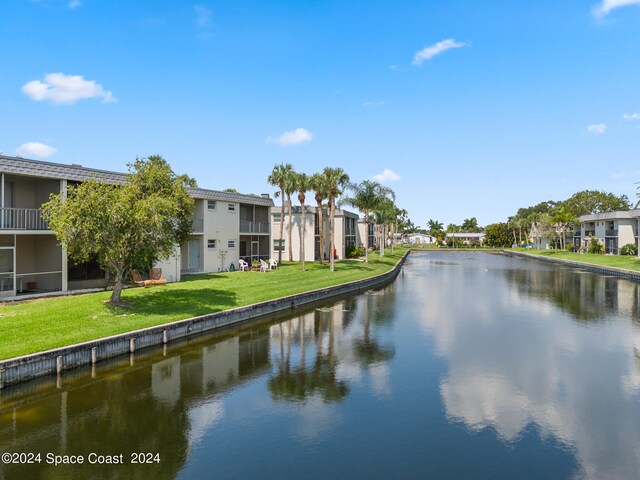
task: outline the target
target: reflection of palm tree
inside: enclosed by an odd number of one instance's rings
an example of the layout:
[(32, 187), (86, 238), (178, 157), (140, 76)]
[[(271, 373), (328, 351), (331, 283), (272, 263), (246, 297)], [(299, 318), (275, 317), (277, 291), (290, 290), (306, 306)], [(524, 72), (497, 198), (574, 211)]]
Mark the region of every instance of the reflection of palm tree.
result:
[(313, 364), (308, 368), (306, 365), (304, 349), (304, 335), (302, 327), (300, 334), (301, 342), (301, 361), (298, 367), (292, 369), (290, 363), (290, 347), (292, 332), (288, 334), (288, 347), (286, 355), (281, 338), (281, 351), (277, 374), (269, 379), (268, 386), (273, 398), (289, 401), (302, 401), (316, 394), (320, 395), (324, 401), (341, 401), (348, 393), (348, 387), (345, 382), (336, 378), (336, 370), (337, 362), (334, 351), (333, 328), (329, 323), (330, 335), (328, 351), (325, 355), (322, 350), (322, 325), (318, 332), (316, 352)]
[(379, 315), (380, 309), (374, 308), (373, 312), (369, 312), (369, 303), (373, 300), (376, 304), (378, 295), (367, 295), (365, 300), (364, 323), (363, 338), (353, 340), (354, 353), (366, 369), (372, 364), (386, 362), (393, 358), (395, 354), (395, 349), (391, 346), (384, 346), (380, 345), (375, 337), (371, 335), (370, 326), (370, 321), (372, 316), (375, 323), (380, 323), (380, 320), (390, 317), (389, 316)]

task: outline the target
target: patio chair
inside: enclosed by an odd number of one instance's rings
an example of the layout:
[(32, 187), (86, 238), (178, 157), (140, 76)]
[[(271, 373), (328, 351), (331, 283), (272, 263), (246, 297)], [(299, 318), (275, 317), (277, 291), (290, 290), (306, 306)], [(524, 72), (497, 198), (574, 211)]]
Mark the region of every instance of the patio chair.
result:
[(266, 272), (267, 271), (270, 269), (269, 266), (269, 264), (264, 261), (265, 260), (260, 259), (260, 271)]
[(269, 258), (269, 268), (270, 270), (274, 270), (277, 269), (278, 265), (277, 261), (276, 260), (271, 258), (270, 260)]
[(138, 271), (134, 270), (132, 271), (131, 272), (131, 276), (134, 283), (141, 286), (147, 287), (151, 285), (153, 281), (147, 278), (143, 278), (143, 277)]
[(249, 267), (249, 265), (245, 260), (241, 259), (239, 261), (239, 266), (241, 271), (247, 271), (247, 270)]
[(149, 277), (152, 283), (152, 285), (163, 285), (167, 284), (167, 280), (163, 277), (161, 268), (151, 268), (149, 271)]

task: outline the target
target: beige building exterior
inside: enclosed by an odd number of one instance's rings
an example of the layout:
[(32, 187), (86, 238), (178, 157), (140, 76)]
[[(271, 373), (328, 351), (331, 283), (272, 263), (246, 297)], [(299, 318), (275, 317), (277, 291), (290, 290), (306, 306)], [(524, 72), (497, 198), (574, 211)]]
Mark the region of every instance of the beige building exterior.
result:
[[(106, 287), (110, 281), (95, 261), (76, 265), (69, 261), (63, 247), (59, 246), (55, 237), (41, 216), (41, 205), (48, 201), (51, 194), (59, 194), (66, 191), (67, 186), (94, 179), (110, 183), (122, 183), (126, 181), (126, 174), (83, 167), (79, 165), (67, 165), (0, 155), (0, 298), (4, 300)], [(192, 236), (177, 249), (175, 255), (157, 265), (163, 269), (164, 277), (170, 282), (179, 281), (183, 273), (207, 273), (236, 268), (240, 257), (248, 259), (269, 258), (270, 248), (269, 211), (274, 202), (267, 196), (246, 195), (191, 187), (188, 192), (195, 200)]]
[(640, 209), (626, 211), (620, 211), (605, 213), (586, 215), (579, 217), (580, 225), (580, 229), (574, 236), (574, 244), (584, 247), (588, 246), (591, 237), (595, 237), (605, 248), (605, 252), (609, 254), (618, 254), (620, 247), (629, 244), (634, 244), (638, 245), (638, 238), (640, 215)]
[[(284, 226), (282, 244), (279, 239), (281, 207), (275, 206), (271, 208), (271, 229), (272, 233), (271, 252), (271, 258), (278, 259), (279, 251), (282, 250), (282, 260), (289, 260), (289, 229), (291, 229), (293, 261), (300, 261), (302, 254), (301, 246), (304, 241), (305, 249), (305, 261), (311, 261), (320, 260), (321, 251), (324, 258), (328, 260), (330, 251), (329, 222), (329, 208), (323, 209), (323, 221), (321, 226), (319, 222), (318, 207), (314, 206), (306, 206), (306, 223), (304, 237), (302, 233), (302, 223), (301, 206), (293, 206), (292, 221), (289, 225), (289, 217), (285, 208)], [(366, 231), (366, 226), (360, 227), (358, 214), (341, 209), (335, 209), (335, 249), (339, 259), (345, 258), (347, 249), (352, 245), (362, 245), (362, 232)], [(320, 228), (322, 228), (323, 236), (323, 249), (320, 248)]]

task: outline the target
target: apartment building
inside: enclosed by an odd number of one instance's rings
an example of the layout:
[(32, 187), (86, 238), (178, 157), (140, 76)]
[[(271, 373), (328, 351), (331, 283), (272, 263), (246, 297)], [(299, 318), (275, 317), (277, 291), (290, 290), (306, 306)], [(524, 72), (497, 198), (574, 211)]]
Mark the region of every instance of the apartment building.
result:
[[(322, 252), (323, 257), (327, 260), (330, 251), (329, 220), (329, 209), (324, 207), (322, 215), (322, 226), (319, 219), (318, 206), (306, 206), (305, 218), (306, 222), (304, 237), (302, 233), (302, 218), (300, 206), (293, 206), (291, 225), (286, 207), (285, 212), (283, 235), (282, 242), (279, 237), (280, 230), (281, 207), (275, 206), (271, 208), (271, 228), (272, 234), (271, 257), (277, 260), (280, 250), (284, 261), (289, 259), (288, 252), (289, 228), (292, 234), (293, 260), (300, 261), (302, 241), (305, 247), (305, 261), (319, 260)], [(335, 226), (335, 247), (338, 258), (344, 258), (349, 247), (353, 245), (358, 246), (363, 244), (362, 233), (366, 231), (366, 223), (361, 229), (358, 214), (341, 209), (336, 209), (334, 218)], [(323, 249), (320, 248), (320, 232), (321, 228), (323, 233)]]
[[(49, 200), (50, 195), (65, 192), (67, 187), (91, 179), (117, 184), (127, 181), (125, 174), (73, 165), (53, 163), (0, 155), (0, 299), (21, 297), (28, 295), (35, 296), (105, 287), (110, 280), (95, 261), (78, 264), (69, 261), (64, 247), (60, 246), (41, 214), (41, 205)], [(267, 196), (246, 195), (192, 187), (189, 192), (194, 199), (193, 232), (190, 238), (176, 250), (176, 255), (160, 263), (167, 281), (179, 281), (182, 274), (215, 272), (237, 267), (239, 258), (268, 258), (270, 246), (269, 211), (274, 202)]]
[(586, 215), (579, 217), (580, 225), (580, 230), (574, 234), (574, 244), (585, 248), (594, 236), (605, 248), (605, 252), (609, 254), (618, 254), (621, 247), (627, 244), (634, 244), (638, 245), (638, 238), (640, 215), (640, 209), (635, 210), (610, 212)]

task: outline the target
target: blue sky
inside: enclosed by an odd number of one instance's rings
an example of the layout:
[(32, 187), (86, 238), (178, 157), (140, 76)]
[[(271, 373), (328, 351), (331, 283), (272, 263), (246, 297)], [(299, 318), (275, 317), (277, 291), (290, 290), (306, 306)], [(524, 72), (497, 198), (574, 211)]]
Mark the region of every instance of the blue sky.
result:
[(177, 172), (194, 176), (202, 187), (216, 189), (232, 187), (244, 193), (274, 192), (265, 179), (276, 163), (287, 162), (310, 174), (327, 166), (342, 167), (354, 181), (377, 177), (397, 192), (397, 205), (408, 210), (413, 222), (424, 227), (430, 217), (448, 225), (475, 216), (482, 225), (504, 220), (518, 209), (546, 200), (561, 200), (582, 189), (604, 190), (634, 198), (640, 175), (640, 0), (488, 1), (337, 1), (217, 1), (1, 0), (2, 36), (0, 43), (0, 152), (30, 158), (121, 171), (137, 156), (163, 155)]

